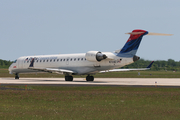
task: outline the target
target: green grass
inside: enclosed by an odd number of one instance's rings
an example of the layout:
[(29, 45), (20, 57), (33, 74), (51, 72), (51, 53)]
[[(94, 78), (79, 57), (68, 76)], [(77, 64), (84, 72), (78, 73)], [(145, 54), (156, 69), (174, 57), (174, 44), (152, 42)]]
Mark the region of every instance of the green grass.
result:
[[(96, 78), (180, 78), (180, 72), (166, 71), (153, 71), (147, 70), (149, 71), (136, 71), (120, 72), (116, 72), (102, 73), (98, 73), (95, 75), (93, 76)], [(24, 77), (29, 78), (27, 77), (38, 78), (61, 78), (63, 77), (64, 79), (64, 75), (57, 74), (53, 73), (38, 73), (36, 74), (20, 74), (20, 77)], [(14, 77), (14, 75), (10, 75), (7, 69), (0, 69), (0, 77)], [(73, 77), (78, 78), (76, 77), (81, 77), (85, 78), (87, 76), (83, 75), (85, 76), (74, 75)], [(138, 75), (138, 72), (140, 72), (140, 75)]]
[[(0, 94), (0, 119), (6, 120), (13, 119), (39, 119), (60, 119), (64, 120), (65, 119), (69, 120), (73, 119), (78, 120), (91, 119), (95, 120), (122, 119), (134, 120), (135, 119), (142, 120), (146, 119), (147, 120), (157, 119), (166, 120), (173, 119), (178, 120), (180, 117), (180, 88), (172, 88), (150, 87), (112, 87), (108, 86), (92, 87), (71, 87), (49, 86), (33, 86), (29, 85), (26, 87), (22, 85), (21, 86), (1, 85)], [(164, 71), (139, 71), (141, 75), (138, 75), (138, 71), (131, 71), (129, 72), (117, 72), (109, 73), (97, 74), (93, 77), (100, 78), (180, 78), (180, 72)], [(44, 77), (55, 78), (64, 77), (64, 75), (53, 74), (47, 73), (39, 73), (37, 74), (20, 74), (20, 77)], [(14, 75), (9, 75), (8, 70), (6, 69), (0, 69), (0, 77), (14, 77)], [(2, 90), (2, 88), (10, 88), (6, 90)], [(81, 77), (79, 76), (73, 76), (76, 77)], [(20, 89), (22, 90), (15, 90)]]
[[(106, 86), (98, 87), (69, 87), (47, 86), (28, 86), (28, 90), (0, 90), (0, 119), (49, 119), (67, 119), (82, 120), (86, 119), (93, 120), (123, 119), (134, 120), (134, 119), (143, 120), (162, 119), (160, 120), (179, 119), (180, 117), (180, 88), (170, 88), (148, 87), (104, 87)], [(25, 88), (25, 86), (2, 86), (0, 87), (17, 88)]]
[[(103, 73), (96, 74), (95, 77), (104, 78), (180, 78), (180, 72), (166, 71), (168, 72), (164, 71), (128, 71), (129, 72), (111, 72), (103, 74)], [(138, 72), (141, 74), (139, 75), (138, 76)]]

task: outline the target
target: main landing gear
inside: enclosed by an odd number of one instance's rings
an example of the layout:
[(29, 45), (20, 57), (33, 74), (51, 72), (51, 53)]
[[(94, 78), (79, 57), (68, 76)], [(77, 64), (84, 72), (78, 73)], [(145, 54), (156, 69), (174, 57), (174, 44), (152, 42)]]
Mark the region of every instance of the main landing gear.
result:
[(65, 76), (65, 81), (73, 81), (73, 76), (69, 75), (67, 76)]
[(15, 75), (15, 79), (19, 79), (19, 74), (17, 72)]
[(94, 81), (94, 77), (89, 75), (86, 77), (86, 81)]
[[(66, 75), (65, 77), (65, 81), (73, 81), (73, 76), (69, 75)], [(94, 77), (89, 75), (86, 77), (86, 81), (94, 81)]]

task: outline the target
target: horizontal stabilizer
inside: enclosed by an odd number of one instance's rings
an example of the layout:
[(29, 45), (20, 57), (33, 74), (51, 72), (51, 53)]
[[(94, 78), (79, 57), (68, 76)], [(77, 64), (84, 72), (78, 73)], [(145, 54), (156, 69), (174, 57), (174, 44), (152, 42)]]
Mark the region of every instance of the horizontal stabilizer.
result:
[(132, 32), (128, 33), (124, 33), (127, 34), (134, 35), (143, 34), (145, 32)]
[(166, 36), (172, 36), (174, 34), (170, 34), (158, 33), (150, 33), (150, 32), (146, 35), (153, 35)]
[[(159, 33), (155, 33), (147, 32), (149, 33), (145, 35), (151, 35), (164, 36), (172, 36), (174, 34), (169, 34)], [(142, 34), (144, 32), (132, 32), (128, 33), (124, 33), (126, 34), (135, 35)]]

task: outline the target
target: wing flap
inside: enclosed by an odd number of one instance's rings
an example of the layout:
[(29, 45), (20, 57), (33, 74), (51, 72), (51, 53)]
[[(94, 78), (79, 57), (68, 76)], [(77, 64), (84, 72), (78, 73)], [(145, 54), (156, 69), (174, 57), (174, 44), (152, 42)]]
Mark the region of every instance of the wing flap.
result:
[(72, 74), (76, 72), (73, 71), (64, 69), (60, 69), (48, 68), (41, 68), (29, 67), (28, 69), (41, 71), (44, 72), (56, 73), (61, 74), (66, 74), (64, 73)]
[(66, 73), (72, 73), (70, 74), (75, 73), (74, 71), (63, 69), (56, 69), (50, 68), (46, 68), (46, 70), (51, 71), (57, 73), (63, 73), (61, 74)]

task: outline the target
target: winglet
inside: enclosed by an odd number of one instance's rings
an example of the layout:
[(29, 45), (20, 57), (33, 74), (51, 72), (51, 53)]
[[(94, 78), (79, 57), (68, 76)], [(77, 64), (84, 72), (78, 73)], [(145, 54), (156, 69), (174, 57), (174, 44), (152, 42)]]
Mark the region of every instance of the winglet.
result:
[(29, 66), (30, 67), (34, 67), (34, 58), (33, 58)]
[(147, 68), (151, 68), (151, 67), (154, 62), (153, 60), (147, 67)]

